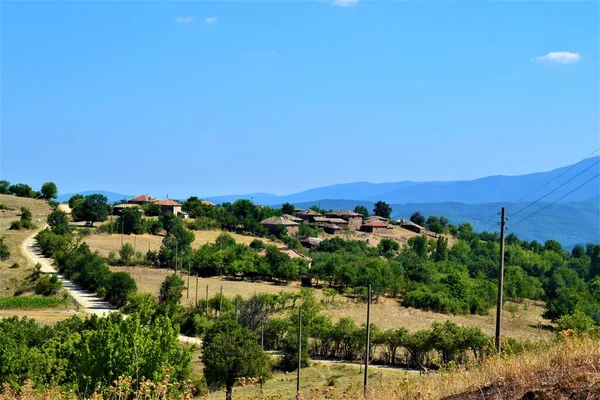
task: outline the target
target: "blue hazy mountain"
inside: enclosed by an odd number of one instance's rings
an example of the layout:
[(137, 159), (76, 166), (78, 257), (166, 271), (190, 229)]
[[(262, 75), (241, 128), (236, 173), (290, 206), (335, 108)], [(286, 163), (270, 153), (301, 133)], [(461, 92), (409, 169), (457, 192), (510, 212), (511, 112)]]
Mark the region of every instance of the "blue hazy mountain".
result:
[[(341, 199), (371, 201), (382, 200), (393, 204), (458, 202), (466, 204), (473, 204), (499, 202), (517, 202), (537, 188), (546, 185), (543, 189), (531, 196), (531, 200), (557, 189), (547, 200), (553, 201), (568, 193), (574, 188), (590, 179), (593, 180), (580, 189), (570, 194), (561, 201), (582, 201), (599, 195), (600, 177), (596, 176), (600, 170), (600, 157), (593, 157), (585, 160), (576, 165), (567, 166), (550, 171), (516, 176), (491, 176), (468, 181), (430, 182), (418, 182), (406, 181), (391, 183), (379, 183), (359, 182), (320, 187), (293, 194), (281, 196), (265, 193), (246, 194), (210, 197), (208, 199), (217, 203), (234, 201), (241, 198), (251, 199), (257, 204), (270, 205), (281, 204), (285, 202), (296, 203), (315, 201), (323, 199)], [(570, 179), (574, 179), (566, 184)]]

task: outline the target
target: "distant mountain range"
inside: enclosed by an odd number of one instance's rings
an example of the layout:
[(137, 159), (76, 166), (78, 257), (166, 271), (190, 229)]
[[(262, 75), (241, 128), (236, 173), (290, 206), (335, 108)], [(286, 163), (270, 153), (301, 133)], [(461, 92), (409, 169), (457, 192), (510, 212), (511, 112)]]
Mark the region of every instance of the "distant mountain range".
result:
[[(567, 248), (579, 243), (600, 242), (600, 157), (593, 157), (576, 164), (545, 172), (516, 176), (493, 176), (467, 181), (429, 182), (417, 182), (407, 181), (391, 183), (380, 183), (358, 182), (321, 187), (283, 196), (264, 193), (203, 197), (216, 203), (231, 202), (241, 198), (250, 199), (256, 204), (276, 206), (288, 201), (301, 208), (317, 205), (326, 209), (351, 209), (360, 204), (372, 210), (375, 201), (383, 200), (393, 207), (392, 218), (408, 218), (414, 211), (419, 211), (424, 215), (444, 215), (456, 224), (466, 221), (471, 222), (478, 231), (487, 230), (492, 231), (497, 230), (495, 219), (485, 225), (481, 225), (503, 206), (507, 206), (507, 215), (510, 216), (534, 201), (539, 200), (508, 222), (509, 229), (524, 239), (543, 241), (552, 238), (558, 240)], [(134, 196), (104, 191), (87, 191), (80, 194), (101, 193), (108, 197), (110, 203)], [(552, 203), (556, 202), (552, 207), (519, 223), (520, 219)], [(60, 195), (57, 201), (67, 201), (73, 194)]]
[[(377, 184), (366, 182), (340, 184), (312, 189), (293, 194), (281, 196), (265, 193), (258, 193), (207, 197), (214, 203), (231, 202), (241, 198), (252, 199), (256, 204), (271, 205), (281, 204), (285, 202), (296, 203), (309, 202), (324, 199), (341, 199), (371, 201), (382, 200), (392, 204), (458, 202), (468, 204), (499, 202), (516, 202), (529, 194), (535, 189), (546, 184), (559, 176), (561, 176), (543, 188), (538, 196), (558, 188), (548, 200), (553, 200), (566, 194), (575, 186), (597, 175), (600, 170), (600, 157), (593, 157), (585, 160), (576, 165), (572, 165), (545, 172), (516, 176), (491, 176), (468, 181), (428, 182), (419, 182), (405, 181), (393, 183), (381, 183)], [(599, 195), (600, 177), (597, 178), (569, 196), (562, 201), (580, 201)], [(562, 184), (581, 173), (570, 185), (559, 188)]]
[(84, 191), (76, 193), (64, 194), (59, 195), (56, 200), (59, 202), (63, 202), (67, 201), (75, 194), (80, 194), (84, 196), (95, 194), (101, 194), (107, 197), (109, 203), (113, 203), (134, 197), (134, 195), (128, 195), (112, 192), (100, 190), (91, 190), (87, 191)]

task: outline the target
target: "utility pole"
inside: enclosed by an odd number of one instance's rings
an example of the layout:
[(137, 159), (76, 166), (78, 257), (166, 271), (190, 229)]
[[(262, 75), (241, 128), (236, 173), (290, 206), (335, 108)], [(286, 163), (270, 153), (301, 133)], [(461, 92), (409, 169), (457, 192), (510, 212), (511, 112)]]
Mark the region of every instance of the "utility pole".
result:
[(123, 247), (123, 241), (124, 231), (124, 227), (123, 214), (121, 213), (119, 220), (121, 224), (121, 247)]
[(300, 389), (301, 365), (302, 344), (301, 340), (302, 336), (301, 337), (302, 325), (302, 316), (301, 311), (302, 309), (301, 304), (298, 309), (298, 358), (297, 381), (297, 398), (299, 398)]
[(175, 260), (175, 276), (177, 273), (177, 260), (178, 256), (177, 258), (178, 252), (178, 244), (176, 241), (176, 245)]
[(199, 275), (196, 275), (196, 282), (195, 299), (195, 303), (196, 309), (198, 306), (198, 287)]
[(187, 298), (189, 298), (189, 294), (190, 280), (191, 264), (189, 260), (188, 261), (188, 276), (187, 293)]
[(220, 290), (220, 295), (219, 312), (219, 316), (220, 316), (222, 312), (223, 294), (223, 285), (221, 285)]
[(134, 255), (136, 251), (137, 235), (134, 234)]
[(504, 261), (504, 252), (505, 230), (505, 209), (503, 206), (501, 210), (500, 233), (500, 259), (499, 263), (498, 286), (497, 311), (496, 320), (495, 342), (495, 346), (498, 353), (502, 352), (501, 351), (501, 344), (502, 314), (503, 290)]
[[(265, 317), (261, 318), (261, 346), (264, 352), (264, 318)], [(262, 394), (263, 388), (263, 377), (261, 377), (260, 384), (260, 390)]]
[(208, 297), (209, 287), (207, 284), (206, 289), (206, 296), (205, 300), (206, 300), (205, 304), (206, 310), (206, 315), (208, 316), (209, 311), (208, 302)]
[(368, 369), (370, 353), (370, 307), (372, 294), (371, 289), (371, 283), (368, 287), (367, 311), (366, 334), (366, 344), (365, 357), (364, 380), (364, 396), (367, 397), (368, 391)]

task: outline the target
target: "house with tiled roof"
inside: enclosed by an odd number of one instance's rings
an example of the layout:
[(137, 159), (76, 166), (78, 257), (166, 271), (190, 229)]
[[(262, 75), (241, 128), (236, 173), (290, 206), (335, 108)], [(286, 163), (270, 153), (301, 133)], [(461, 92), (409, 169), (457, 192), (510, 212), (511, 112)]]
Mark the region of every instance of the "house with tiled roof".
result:
[(127, 201), (128, 204), (133, 204), (144, 205), (152, 202), (156, 202), (157, 200), (156, 198), (146, 195), (148, 194), (144, 194), (132, 198)]
[[(287, 255), (291, 259), (302, 259), (306, 261), (307, 261), (310, 270), (313, 259), (295, 250), (291, 249), (280, 249), (279, 251)], [(257, 254), (262, 257), (265, 257), (267, 254), (267, 249), (261, 249)]]
[(387, 230), (389, 226), (386, 222), (375, 221), (371, 221), (373, 222), (367, 222), (363, 224), (362, 225), (360, 229), (365, 232), (372, 233), (382, 231), (387, 231)]
[(343, 229), (348, 229), (348, 221), (345, 220), (341, 218), (327, 217), (314, 217), (314, 221), (317, 225), (322, 224), (334, 224), (338, 226)]
[(166, 198), (168, 199), (161, 200), (156, 202), (156, 204), (160, 206), (161, 209), (161, 213), (165, 214), (166, 213), (171, 213), (175, 215), (178, 215), (182, 210), (182, 204), (176, 201)]

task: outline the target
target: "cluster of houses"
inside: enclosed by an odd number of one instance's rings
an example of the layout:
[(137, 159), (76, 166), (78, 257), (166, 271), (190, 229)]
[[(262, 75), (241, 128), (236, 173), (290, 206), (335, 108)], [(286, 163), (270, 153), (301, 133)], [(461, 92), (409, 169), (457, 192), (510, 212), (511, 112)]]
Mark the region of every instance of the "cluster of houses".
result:
[[(162, 214), (169, 213), (186, 218), (190, 217), (187, 213), (182, 211), (182, 204), (178, 202), (168, 198), (161, 200), (144, 194), (132, 198), (126, 201), (126, 203), (116, 205), (112, 207), (112, 215), (120, 215), (125, 208), (139, 208), (141, 212), (143, 210), (139, 207), (152, 203), (157, 204), (160, 208)], [(202, 200), (203, 204), (214, 206), (215, 204), (206, 200)]]
[(326, 232), (330, 234), (335, 234), (344, 230), (353, 230), (371, 233), (385, 231), (392, 228), (387, 218), (376, 216), (365, 218), (360, 214), (349, 210), (342, 210), (332, 211), (324, 215), (311, 209), (305, 210), (296, 210), (295, 216), (285, 214), (282, 216), (273, 217), (263, 220), (261, 223), (268, 231), (277, 231), (281, 225), (287, 229), (288, 234), (295, 234), (299, 231), (300, 224), (305, 223), (313, 224), (317, 227), (321, 228)]

